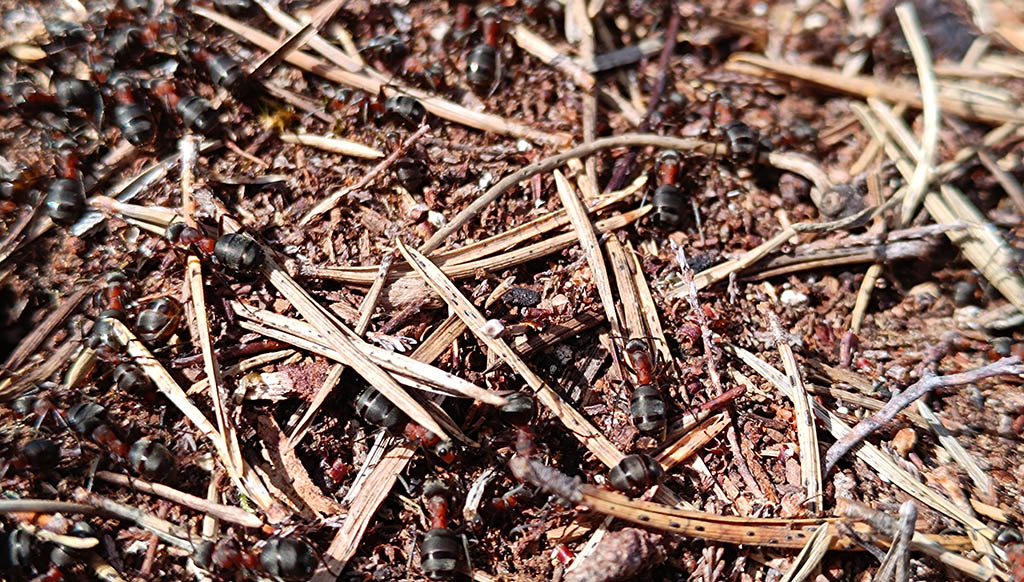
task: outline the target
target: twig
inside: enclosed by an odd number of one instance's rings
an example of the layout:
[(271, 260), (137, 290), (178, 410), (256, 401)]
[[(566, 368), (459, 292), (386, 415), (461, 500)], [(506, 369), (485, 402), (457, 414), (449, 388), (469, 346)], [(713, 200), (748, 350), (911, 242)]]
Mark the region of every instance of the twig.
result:
[(831, 446), (826, 454), (826, 474), (830, 472), (838, 460), (872, 433), (891, 420), (902, 410), (924, 395), (936, 389), (974, 383), (987, 378), (1005, 375), (1024, 375), (1024, 365), (1019, 357), (1007, 357), (988, 365), (961, 373), (938, 376), (925, 370), (922, 378), (902, 392), (894, 394), (891, 400), (879, 411), (855, 425), (851, 431)]
[[(718, 369), (718, 348), (714, 341), (707, 316), (699, 304), (697, 296), (697, 288), (694, 281), (692, 269), (688, 265), (683, 249), (679, 246), (676, 250), (675, 256), (681, 270), (687, 300), (700, 328), (704, 350), (704, 357), (713, 390), (713, 396), (720, 396), (725, 392)], [(735, 426), (735, 413), (730, 409), (731, 422), (726, 434), (735, 463), (748, 488), (758, 497), (764, 495), (750, 470), (742, 451)]]
[(38, 499), (20, 498), (22, 499), (0, 499), (0, 514), (19, 513), (65, 513), (91, 515), (102, 513), (100, 509), (92, 505), (72, 502)]
[(336, 206), (341, 199), (353, 192), (357, 192), (371, 184), (381, 173), (398, 159), (421, 137), (429, 131), (429, 126), (424, 125), (404, 140), (401, 145), (387, 157), (376, 165), (353, 185), (336, 191), (320, 202), (298, 221), (300, 226), (305, 226), (314, 218), (329, 211)]
[(187, 529), (162, 519), (135, 507), (120, 503), (78, 487), (74, 493), (74, 498), (80, 503), (87, 504), (104, 512), (132, 522), (146, 530), (155, 534), (166, 543), (191, 551), (193, 548), (192, 537)]
[(249, 528), (260, 528), (265, 524), (260, 518), (239, 508), (211, 502), (160, 483), (151, 483), (140, 479), (106, 471), (99, 471), (95, 474), (98, 479), (119, 485), (129, 487), (138, 491), (158, 496), (173, 502), (225, 521)]
[(890, 548), (873, 578), (873, 582), (909, 582), (910, 550), (915, 531), (915, 523), (917, 518), (918, 510), (916, 502), (912, 500), (908, 500), (901, 505), (899, 512), (899, 517)]
[(19, 521), (17, 525), (19, 528), (37, 537), (42, 540), (58, 544), (67, 547), (81, 550), (94, 548), (99, 544), (99, 540), (95, 537), (79, 537), (70, 535), (60, 534), (38, 526), (32, 523), (28, 523)]

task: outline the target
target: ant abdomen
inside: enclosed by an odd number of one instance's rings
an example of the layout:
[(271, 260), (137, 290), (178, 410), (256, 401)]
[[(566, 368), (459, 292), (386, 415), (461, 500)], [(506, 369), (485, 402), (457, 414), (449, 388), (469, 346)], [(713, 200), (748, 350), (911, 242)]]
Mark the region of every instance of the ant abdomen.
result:
[(129, 451), (128, 456), (129, 466), (145, 479), (158, 482), (166, 481), (175, 469), (176, 463), (173, 455), (167, 447), (161, 443), (148, 438), (142, 438), (135, 442)]
[(287, 580), (296, 579), (305, 579), (311, 576), (317, 564), (317, 559), (313, 550), (308, 544), (291, 538), (281, 537), (273, 537), (268, 540), (260, 555), (260, 562), (264, 570), (272, 576)]
[(631, 398), (630, 411), (633, 424), (641, 434), (661, 440), (665, 435), (667, 422), (665, 402), (658, 388), (653, 385), (647, 384), (639, 386), (635, 389)]
[(649, 488), (660, 483), (664, 474), (663, 468), (655, 459), (645, 454), (632, 454), (624, 457), (609, 473), (608, 482), (613, 488), (631, 497), (637, 497)]

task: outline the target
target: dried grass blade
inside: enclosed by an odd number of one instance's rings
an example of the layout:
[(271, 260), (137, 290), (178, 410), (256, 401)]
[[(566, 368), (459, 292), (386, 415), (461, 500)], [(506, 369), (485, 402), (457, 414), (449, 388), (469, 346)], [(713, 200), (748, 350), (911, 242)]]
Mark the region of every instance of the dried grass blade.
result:
[(512, 37), (520, 48), (529, 53), (545, 64), (549, 65), (566, 75), (579, 87), (585, 91), (590, 91), (596, 83), (594, 76), (576, 63), (572, 58), (561, 52), (542, 37), (520, 23), (512, 30)]
[(608, 321), (614, 334), (621, 336), (621, 327), (604, 257), (593, 226), (587, 216), (585, 207), (574, 191), (573, 187), (559, 170), (554, 170), (553, 174), (560, 199), (566, 210), (588, 264)]
[(779, 582), (804, 582), (817, 568), (830, 546), (832, 534), (831, 529), (826, 524), (818, 527), (797, 556), (790, 568)]
[[(466, 380), (417, 359), (369, 344), (351, 333), (352, 344), (366, 356), (379, 365), (399, 375), (415, 379), (421, 383), (434, 385), (444, 389), (446, 394), (458, 397), (471, 398), (493, 406), (501, 406), (507, 403), (507, 399), (490, 390), (482, 388)], [(322, 335), (308, 323), (268, 311), (262, 310), (253, 311), (236, 302), (232, 304), (236, 315), (283, 331), (306, 341), (306, 345), (319, 344), (321, 349), (317, 350), (320, 354), (331, 353), (332, 359), (342, 360), (342, 356), (330, 347)]]
[(317, 28), (313, 22), (309, 22), (304, 26), (293, 33), (276, 48), (268, 52), (264, 57), (252, 70), (248, 77), (254, 80), (260, 79), (266, 75), (274, 68), (278, 65), (293, 51), (301, 49), (306, 43), (312, 35), (318, 32)]
[(409, 263), (447, 303), (477, 338), (509, 365), (511, 369), (522, 376), (526, 382), (536, 393), (540, 401), (554, 413), (570, 432), (604, 463), (610, 467), (615, 466), (624, 456), (603, 434), (545, 383), (525, 363), (502, 339), (489, 337), (484, 331), (486, 320), (475, 307), (444, 274), (441, 270), (416, 250), (410, 249), (399, 241), (398, 248)]
[(287, 273), (284, 269), (268, 256), (263, 269), (265, 276), (321, 335), (330, 347), (339, 353), (354, 370), (413, 420), (440, 437), (447, 438), (447, 434), (422, 405), (408, 395), (391, 376), (364, 356), (341, 330), (335, 320), (296, 282)]
[(382, 158), (386, 155), (379, 150), (354, 141), (330, 136), (303, 134), (289, 134), (279, 134), (279, 139), (285, 143), (302, 145), (334, 153), (368, 159)]
[[(919, 86), (908, 83), (887, 83), (870, 77), (845, 75), (832, 69), (823, 67), (791, 64), (772, 60), (760, 55), (748, 53), (733, 53), (725, 69), (761, 76), (789, 78), (866, 98), (875, 96), (894, 103), (904, 103), (916, 109), (922, 109)], [(1018, 108), (994, 106), (986, 103), (967, 102), (939, 96), (939, 104), (942, 111), (970, 120), (999, 124), (1007, 122), (1024, 123), (1024, 116)]]
[(134, 360), (153, 381), (159, 391), (166, 396), (179, 411), (192, 422), (196, 429), (212, 442), (222, 462), (233, 477), (236, 486), (265, 512), (269, 521), (276, 523), (288, 517), (287, 511), (271, 497), (267, 489), (244, 460), (240, 467), (231, 467), (232, 459), (224, 439), (199, 408), (195, 406), (176, 382), (144, 345), (124, 324), (112, 319), (111, 323), (116, 334), (128, 353)]
[(660, 357), (661, 362), (672, 363), (673, 359), (658, 313), (658, 308), (655, 302), (638, 256), (630, 241), (626, 242), (626, 252), (630, 255), (632, 263), (632, 272), (634, 276), (634, 282), (641, 308), (642, 315), (645, 319), (648, 332), (654, 340), (654, 347)]
[(938, 91), (928, 44), (922, 33), (913, 4), (905, 2), (897, 6), (895, 11), (909, 46), (918, 74), (922, 94), (923, 122), (922, 144), (916, 167), (909, 181), (908, 190), (904, 197), (901, 213), (901, 223), (904, 227), (909, 224), (916, 213), (928, 188), (934, 167), (941, 123), (938, 99)]
[(934, 433), (943, 447), (950, 455), (956, 461), (964, 468), (974, 483), (984, 494), (994, 498), (995, 492), (991, 478), (980, 466), (974, 456), (969, 453), (945, 427), (926, 402), (922, 399), (917, 402), (918, 411), (928, 424), (929, 429)]
[[(350, 72), (359, 72), (364, 69), (363, 64), (351, 58), (317, 33), (312, 36), (308, 41), (309, 46), (338, 66)], [(290, 33), (294, 33), (303, 27), (301, 23), (288, 14), (282, 11), (275, 5), (269, 2), (258, 0), (257, 4), (265, 11), (270, 20)], [(337, 10), (338, 1), (323, 5), (323, 10)], [(318, 13), (316, 21), (325, 22)]]
[(721, 412), (711, 417), (706, 419), (675, 441), (665, 446), (655, 459), (667, 470), (684, 461), (692, 456), (720, 433), (728, 427), (730, 420), (728, 412)]
[(775, 336), (777, 347), (791, 387), (790, 399), (793, 403), (798, 435), (801, 477), (811, 512), (816, 513), (822, 506), (822, 472), (816, 427), (810, 406), (810, 399), (796, 357), (781, 327), (781, 323), (775, 313), (770, 313), (772, 332)]
[(230, 475), (235, 479), (241, 474), (233, 472), (242, 466), (241, 451), (234, 426), (224, 406), (226, 400), (223, 388), (223, 381), (220, 374), (220, 367), (213, 349), (209, 329), (209, 322), (206, 311), (201, 264), (197, 256), (189, 256), (186, 265), (186, 278), (189, 282), (196, 323), (197, 338), (201, 348), (208, 385), (208, 391), (213, 404), (213, 410), (219, 429), (232, 462), (227, 466)]
[[(573, 245), (578, 241), (577, 235), (572, 232), (557, 235), (530, 245), (495, 256), (463, 263), (440, 266), (447, 277), (455, 279), (474, 277), (481, 271), (490, 272), (515, 266), (560, 251)], [(375, 277), (375, 269), (332, 267), (321, 267), (307, 265), (300, 267), (300, 274), (305, 277), (327, 279), (356, 284), (371, 285)], [(593, 227), (600, 233), (609, 232), (626, 226), (650, 212), (652, 206), (648, 205), (596, 222)], [(388, 280), (393, 283), (410, 275), (407, 268), (404, 273), (397, 266)]]
[(158, 227), (162, 230), (179, 215), (179, 211), (173, 208), (154, 206), (145, 206), (125, 203), (111, 197), (98, 195), (89, 199), (89, 204), (103, 211), (119, 216), (123, 219), (135, 219)]
[(381, 462), (377, 464), (351, 504), (349, 513), (325, 553), (326, 565), (319, 567), (310, 582), (332, 582), (336, 580), (355, 552), (378, 507), (389, 494), (398, 477), (412, 458), (416, 450), (414, 446), (407, 444), (401, 444), (387, 452)]
[(632, 262), (626, 253), (624, 248), (617, 238), (611, 237), (606, 240), (605, 245), (618, 292), (623, 317), (625, 337), (632, 338), (643, 338), (651, 337), (645, 325), (645, 319), (641, 312), (641, 304), (635, 282), (635, 274), (632, 269)]

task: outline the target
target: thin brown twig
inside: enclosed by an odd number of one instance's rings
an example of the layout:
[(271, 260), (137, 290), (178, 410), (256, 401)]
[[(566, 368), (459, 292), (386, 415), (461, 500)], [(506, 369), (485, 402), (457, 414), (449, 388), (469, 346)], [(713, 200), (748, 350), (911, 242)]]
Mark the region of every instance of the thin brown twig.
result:
[(403, 155), (417, 140), (428, 132), (430, 128), (426, 125), (422, 125), (419, 129), (408, 137), (390, 154), (365, 174), (353, 185), (336, 191), (320, 202), (304, 215), (299, 222), (299, 227), (307, 224), (314, 218), (329, 211), (337, 205), (340, 200), (349, 194), (367, 187), (387, 168)]
[(838, 460), (871, 434), (893, 419), (902, 410), (924, 395), (939, 388), (951, 387), (974, 383), (987, 378), (1006, 375), (1024, 375), (1024, 365), (1019, 357), (1007, 357), (982, 367), (956, 374), (938, 375), (925, 371), (922, 378), (902, 392), (896, 393), (888, 403), (879, 411), (855, 425), (852, 430), (830, 447), (825, 456), (826, 465), (825, 474), (830, 472)]
[[(705, 352), (705, 361), (713, 389), (713, 396), (719, 396), (725, 393), (718, 369), (718, 349), (714, 341), (706, 314), (700, 306), (696, 295), (697, 289), (693, 278), (694, 274), (687, 262), (682, 248), (677, 248), (676, 257), (680, 267), (686, 292), (686, 297), (700, 328)], [(764, 496), (747, 463), (738, 439), (738, 435), (735, 427), (736, 421), (734, 410), (730, 407), (729, 411), (731, 422), (727, 430), (726, 435), (736, 465), (748, 488), (757, 496)]]
[(152, 483), (133, 477), (107, 471), (98, 471), (95, 476), (101, 480), (118, 485), (129, 487), (138, 491), (161, 497), (167, 500), (228, 522), (248, 528), (261, 528), (264, 523), (259, 517), (240, 508), (214, 503), (202, 498), (194, 496), (164, 484)]
[[(675, 48), (681, 18), (679, 11), (675, 9), (675, 2), (671, 2), (671, 13), (664, 37), (665, 41), (659, 59), (658, 67), (659, 77), (648, 103), (648, 108), (638, 129), (639, 133), (650, 130), (652, 114), (656, 111), (666, 87), (668, 81), (670, 60)], [(636, 153), (631, 151), (617, 160), (613, 170), (613, 174), (606, 187), (609, 191), (614, 190), (621, 186), (624, 182), (636, 157)]]

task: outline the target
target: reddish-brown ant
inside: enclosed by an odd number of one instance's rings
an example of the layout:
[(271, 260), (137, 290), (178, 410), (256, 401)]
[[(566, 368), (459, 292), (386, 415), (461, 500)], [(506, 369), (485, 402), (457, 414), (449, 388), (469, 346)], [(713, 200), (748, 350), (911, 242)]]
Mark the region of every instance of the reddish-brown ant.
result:
[(153, 142), (156, 136), (156, 124), (150, 111), (140, 103), (136, 95), (133, 81), (129, 77), (120, 76), (112, 82), (113, 88), (113, 99), (116, 104), (113, 110), (114, 121), (125, 139), (131, 144), (137, 147), (141, 147)]
[(431, 529), (425, 534), (420, 546), (421, 560), (421, 569), (430, 580), (445, 580), (453, 578), (458, 564), (460, 552), (458, 537), (449, 529), (448, 518), (449, 503), (447, 487), (437, 481), (431, 481), (424, 486), (424, 494), (431, 523)]
[(221, 573), (262, 571), (277, 578), (288, 580), (309, 578), (316, 566), (317, 559), (313, 548), (304, 542), (289, 537), (273, 537), (268, 540), (259, 554), (243, 549), (237, 541), (229, 538), (223, 538), (217, 541), (205, 540), (201, 542), (193, 555), (196, 564), (209, 571), (217, 570)]
[(409, 420), (405, 414), (389, 400), (376, 390), (368, 387), (357, 398), (355, 405), (357, 413), (365, 420), (371, 424), (384, 428), (393, 433), (400, 433), (410, 441), (426, 448), (433, 447), (435, 454), (446, 463), (454, 462), (456, 454), (451, 441), (445, 441), (422, 426)]
[(71, 144), (62, 148), (58, 160), (58, 177), (48, 187), (44, 204), (47, 215), (56, 223), (64, 225), (70, 225), (79, 219), (84, 212), (86, 204), (85, 190), (79, 166), (79, 157), (75, 147)]
[(682, 190), (676, 185), (681, 164), (681, 156), (675, 150), (665, 150), (659, 155), (656, 168), (658, 179), (658, 185), (652, 197), (653, 208), (652, 219), (658, 227), (673, 228), (681, 222), (683, 214), (684, 196)]
[(500, 23), (498, 11), (492, 7), (484, 10), (481, 16), (481, 22), (480, 26), (483, 42), (472, 49), (467, 59), (466, 77), (468, 82), (473, 89), (479, 92), (489, 89), (489, 93), (493, 93), (500, 81), (500, 61), (498, 53), (498, 38), (500, 31)]
[(636, 378), (635, 388), (631, 398), (630, 409), (631, 417), (635, 427), (643, 434), (659, 439), (664, 438), (667, 423), (666, 404), (655, 382), (655, 371), (654, 360), (647, 342), (638, 338), (634, 338), (627, 341), (624, 351), (631, 368)]
[(238, 276), (245, 277), (255, 276), (263, 266), (265, 256), (262, 247), (249, 235), (242, 233), (227, 233), (216, 239), (207, 236), (197, 229), (176, 221), (168, 226), (165, 232), (165, 238), (174, 245), (184, 248), (193, 247), (205, 255), (215, 257), (219, 264)]
[(664, 475), (663, 468), (656, 460), (645, 454), (626, 455), (609, 473), (608, 482), (613, 488), (629, 496), (634, 497), (638, 496), (649, 488), (660, 483)]
[(152, 91), (164, 104), (168, 110), (177, 113), (186, 129), (192, 129), (204, 135), (215, 135), (220, 131), (219, 112), (205, 99), (195, 95), (182, 95), (180, 89), (175, 81), (163, 79), (155, 82), (152, 86)]

